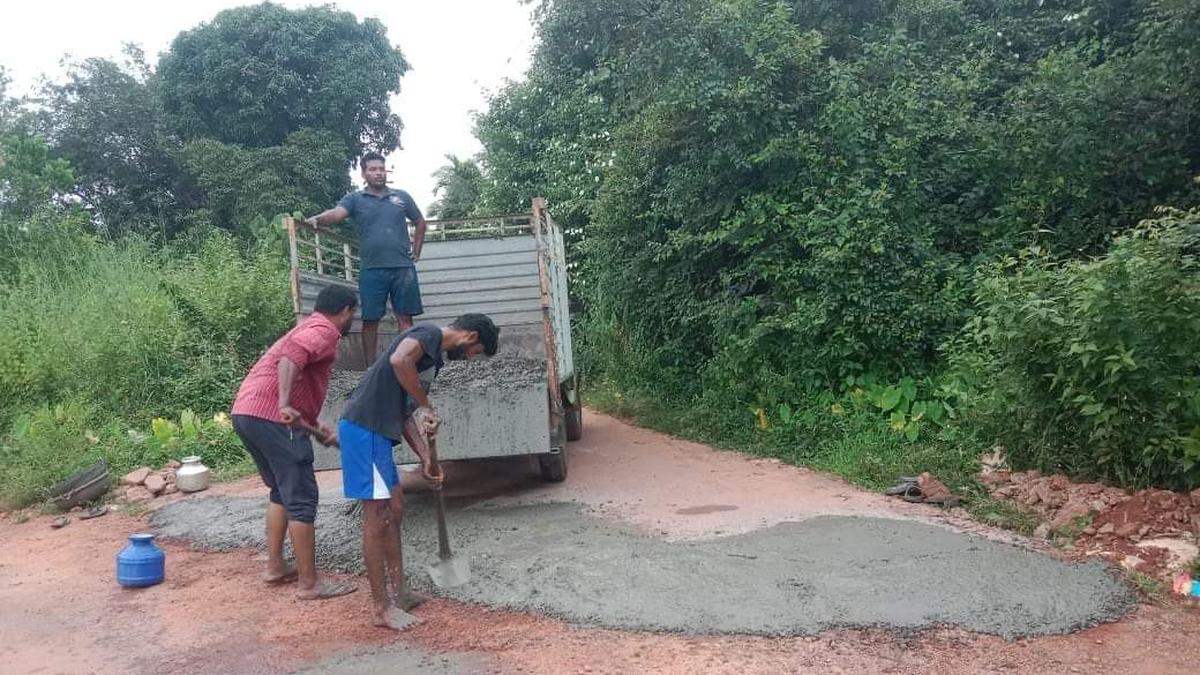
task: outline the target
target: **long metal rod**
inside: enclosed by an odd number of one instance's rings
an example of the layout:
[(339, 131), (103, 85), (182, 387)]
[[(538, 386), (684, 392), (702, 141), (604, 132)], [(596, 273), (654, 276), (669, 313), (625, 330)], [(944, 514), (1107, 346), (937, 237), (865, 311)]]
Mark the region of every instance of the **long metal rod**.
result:
[(313, 234), (314, 250), (314, 254), (316, 266), (316, 270), (318, 274), (324, 274), (322, 254), (322, 249), (319, 232)]

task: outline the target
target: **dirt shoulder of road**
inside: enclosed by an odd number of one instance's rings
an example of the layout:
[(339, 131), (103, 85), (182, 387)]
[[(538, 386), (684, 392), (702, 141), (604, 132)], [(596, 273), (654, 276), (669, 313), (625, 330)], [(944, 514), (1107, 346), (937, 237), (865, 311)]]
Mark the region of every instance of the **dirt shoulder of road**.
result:
[[(281, 673), (322, 665), (322, 672), (380, 672), (399, 662), (436, 664), (442, 672), (559, 673), (1021, 672), (1026, 673), (1103, 672), (1185, 673), (1200, 662), (1200, 611), (1186, 603), (1144, 604), (1120, 621), (1067, 635), (1010, 640), (953, 629), (933, 629), (910, 634), (875, 630), (838, 630), (807, 637), (690, 636), (582, 627), (540, 616), (436, 598), (417, 611), (424, 623), (399, 635), (367, 626), (364, 580), (358, 593), (316, 605), (295, 599), (289, 589), (263, 586), (258, 580), (259, 564), (252, 549), (202, 554), (181, 543), (167, 542), (168, 574), (166, 583), (136, 592), (116, 585), (114, 557), (129, 534), (147, 529), (146, 518), (116, 513), (53, 530), (47, 515), (20, 522), (9, 515), (0, 520), (0, 658), (6, 672), (197, 673)], [(571, 476), (565, 485), (542, 486), (519, 460), (454, 467), (451, 496), (462, 501), (575, 501), (599, 515), (668, 539), (697, 539), (749, 531), (824, 514), (909, 518), (1003, 538), (1013, 537), (930, 507), (898, 503), (813, 472), (718, 451), (637, 428), (589, 411), (587, 436), (572, 448)], [(264, 495), (262, 487), (250, 479), (213, 488), (215, 494)], [(336, 484), (337, 474), (322, 474), (322, 484)]]

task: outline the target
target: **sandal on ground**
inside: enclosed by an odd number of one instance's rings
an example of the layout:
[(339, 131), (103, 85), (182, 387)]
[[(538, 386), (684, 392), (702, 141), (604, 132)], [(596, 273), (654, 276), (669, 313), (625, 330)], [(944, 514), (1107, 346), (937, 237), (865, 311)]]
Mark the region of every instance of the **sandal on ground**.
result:
[(896, 484), (884, 491), (884, 494), (888, 496), (899, 496), (907, 494), (913, 488), (917, 487), (918, 484), (916, 478), (901, 477)]
[(265, 574), (262, 577), (263, 582), (269, 584), (279, 584), (286, 583), (297, 580), (298, 576), (297, 570), (294, 564), (290, 565), (281, 573), (273, 575)]
[(79, 520), (84, 520), (91, 519), (105, 515), (109, 512), (109, 507), (106, 505), (102, 505), (98, 506), (93, 506), (79, 516)]
[(319, 581), (316, 587), (312, 589), (299, 591), (296, 596), (303, 600), (309, 600), (326, 599), (338, 597), (357, 591), (357, 586), (347, 582), (335, 582)]
[(915, 503), (925, 503), (925, 498), (916, 482), (908, 485), (906, 490), (898, 496), (906, 502)]

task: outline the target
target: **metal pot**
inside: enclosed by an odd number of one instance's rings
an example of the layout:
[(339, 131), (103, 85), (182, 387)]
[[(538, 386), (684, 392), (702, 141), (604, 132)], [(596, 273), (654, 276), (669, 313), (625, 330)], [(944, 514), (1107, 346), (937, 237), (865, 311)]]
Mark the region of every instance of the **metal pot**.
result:
[(196, 492), (204, 490), (209, 487), (211, 475), (209, 468), (203, 465), (199, 456), (189, 456), (181, 459), (182, 465), (176, 471), (176, 485), (181, 492)]

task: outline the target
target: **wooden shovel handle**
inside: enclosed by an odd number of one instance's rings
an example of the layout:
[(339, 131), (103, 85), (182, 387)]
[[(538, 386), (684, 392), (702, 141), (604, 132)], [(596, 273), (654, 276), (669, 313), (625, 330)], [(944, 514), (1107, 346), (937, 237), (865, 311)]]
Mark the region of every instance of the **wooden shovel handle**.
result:
[[(324, 433), (319, 426), (313, 424), (302, 418), (299, 418), (295, 423), (295, 425), (300, 427), (308, 432), (319, 440), (324, 436)], [(339, 445), (335, 440), (334, 445)]]

